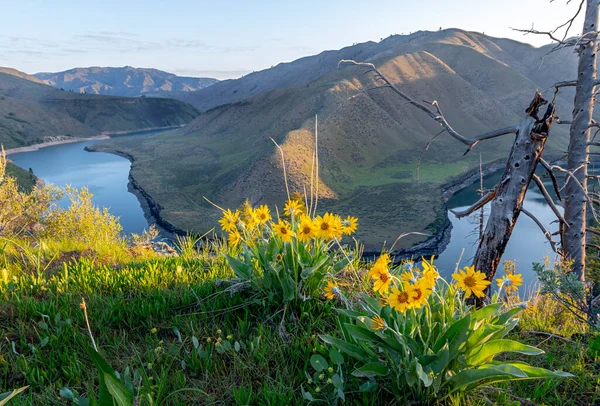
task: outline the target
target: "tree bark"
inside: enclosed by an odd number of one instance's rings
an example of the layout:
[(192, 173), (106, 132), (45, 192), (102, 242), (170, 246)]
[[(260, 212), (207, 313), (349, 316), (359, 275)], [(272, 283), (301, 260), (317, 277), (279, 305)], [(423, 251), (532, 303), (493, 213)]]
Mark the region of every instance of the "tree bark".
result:
[(547, 103), (537, 92), (535, 97), (530, 106), (526, 111), (526, 117), (520, 125), (503, 174), (501, 179), (495, 190), (495, 196), (486, 226), (473, 262), (475, 269), (485, 273), (489, 281), (493, 279), (522, 208), (523, 201), (528, 187), (544, 149), (549, 129), (553, 116), (553, 104), (549, 105), (543, 119), (539, 120), (537, 114), (539, 107)]
[[(578, 73), (572, 123), (570, 129), (570, 140), (568, 150), (568, 170), (572, 172), (585, 190), (587, 190), (588, 160), (588, 144), (590, 140), (590, 127), (594, 106), (594, 93), (596, 84), (598, 33), (598, 11), (600, 0), (588, 0), (587, 3), (584, 23), (582, 44), (578, 48), (579, 56)], [(579, 276), (581, 280), (585, 280), (585, 269), (586, 255), (585, 251), (586, 233), (587, 197), (579, 185), (571, 179), (567, 177), (564, 198), (565, 212), (564, 216), (567, 226), (564, 231), (564, 253), (567, 260), (573, 261), (572, 270)]]

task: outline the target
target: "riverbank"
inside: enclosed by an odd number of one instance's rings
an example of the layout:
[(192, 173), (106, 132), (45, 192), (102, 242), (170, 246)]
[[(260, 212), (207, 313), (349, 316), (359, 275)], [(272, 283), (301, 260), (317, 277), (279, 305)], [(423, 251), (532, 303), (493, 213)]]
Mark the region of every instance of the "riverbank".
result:
[(45, 142), (22, 147), (13, 148), (5, 150), (6, 155), (17, 154), (15, 153), (31, 152), (36, 151), (42, 148), (58, 145), (65, 144), (80, 142), (84, 142), (110, 139), (110, 136), (106, 134), (85, 138), (81, 137), (67, 137), (50, 141)]

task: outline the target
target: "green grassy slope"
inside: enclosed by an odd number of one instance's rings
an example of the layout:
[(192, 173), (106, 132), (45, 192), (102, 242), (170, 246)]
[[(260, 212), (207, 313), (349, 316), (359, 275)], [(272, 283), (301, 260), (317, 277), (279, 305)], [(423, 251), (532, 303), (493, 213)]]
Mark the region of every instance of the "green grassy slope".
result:
[[(413, 231), (434, 231), (444, 222), (445, 214), (441, 192), (442, 184), (478, 165), (479, 152), (486, 163), (506, 156), (512, 143), (512, 135), (483, 143), (464, 158), (465, 147), (446, 134), (437, 138), (426, 152), (417, 178), (417, 162), (426, 144), (441, 129), (435, 122), (411, 106), (407, 106), (389, 89), (372, 89), (378, 84), (360, 68), (352, 67), (333, 71), (305, 85), (278, 89), (208, 110), (183, 129), (135, 141), (120, 140), (102, 144), (96, 147), (119, 150), (135, 157), (132, 173), (137, 182), (162, 208), (161, 217), (178, 228), (202, 233), (214, 227), (220, 213), (202, 199), (204, 195), (224, 208), (237, 206), (247, 197), (254, 205), (266, 202), (281, 204), (285, 195), (280, 156), (270, 138), (276, 140), (285, 151), (287, 174), (291, 189), (302, 192), (309, 184), (314, 137), (314, 115), (319, 114), (320, 189), (322, 209), (342, 206), (347, 213), (358, 216), (368, 226), (360, 228), (359, 237), (368, 251), (381, 249), (381, 241), (391, 242), (401, 233)], [(427, 44), (410, 44), (381, 53), (373, 61), (388, 78), (418, 100), (437, 100), (445, 114), (456, 130), (468, 136), (521, 122), (524, 110), (539, 86), (518, 69), (513, 69), (508, 62), (516, 63), (514, 57), (471, 33), (458, 32)], [(567, 129), (554, 126), (548, 152), (565, 148)], [(414, 236), (402, 240), (401, 246), (405, 248), (425, 238)], [(559, 108), (566, 109), (567, 103), (559, 98)], [(247, 85), (241, 78), (241, 88)]]
[(28, 193), (32, 191), (35, 186), (37, 179), (34, 174), (33, 177), (30, 172), (15, 165), (9, 162), (6, 168), (6, 176), (9, 176), (15, 178), (21, 190)]

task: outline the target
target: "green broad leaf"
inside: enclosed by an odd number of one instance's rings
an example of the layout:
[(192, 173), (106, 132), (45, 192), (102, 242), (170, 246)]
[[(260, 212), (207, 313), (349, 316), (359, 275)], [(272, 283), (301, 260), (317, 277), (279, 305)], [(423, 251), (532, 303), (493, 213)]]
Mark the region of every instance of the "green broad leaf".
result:
[(243, 280), (250, 280), (252, 274), (250, 266), (236, 258), (226, 254), (225, 255), (229, 265), (234, 272), (235, 276)]
[(488, 341), (493, 338), (502, 338), (496, 335), (500, 335), (505, 328), (505, 326), (486, 323), (471, 333), (467, 340), (466, 348), (472, 348), (476, 346), (480, 345)]
[(525, 309), (522, 308), (517, 306), (505, 312), (500, 315), (494, 320), (494, 324), (498, 325), (502, 325), (505, 324), (514, 317), (520, 313)]
[(432, 371), (435, 375), (439, 374), (445, 369), (449, 362), (449, 349), (448, 345), (444, 345), (438, 353), (434, 355), (426, 355), (419, 358), (421, 365)]
[(497, 340), (492, 340), (482, 345), (475, 347), (465, 355), (465, 359), (468, 365), (477, 365), (493, 359), (493, 357), (500, 353), (507, 352), (514, 352), (527, 355), (538, 355), (544, 353), (544, 351), (532, 346), (526, 345), (517, 341), (505, 339), (499, 339)]
[(343, 382), (339, 375), (338, 374), (334, 374), (331, 379), (332, 379), (333, 386), (337, 389), (343, 391)]
[(7, 405), (10, 400), (27, 389), (29, 388), (29, 386), (25, 386), (14, 390), (10, 392), (2, 394), (0, 394), (0, 406), (2, 406)]
[(328, 368), (328, 364), (324, 357), (318, 354), (315, 354), (311, 357), (310, 362), (312, 366), (316, 371), (320, 372), (327, 369)]
[(327, 262), (329, 258), (328, 257), (324, 257), (315, 265), (311, 267), (305, 268), (302, 270), (301, 275), (301, 279), (305, 279), (309, 277), (320, 269)]
[(345, 326), (348, 332), (354, 339), (358, 340), (362, 340), (375, 343), (380, 343), (381, 341), (379, 337), (372, 331), (366, 328), (354, 325), (349, 323), (345, 323)]
[(127, 391), (125, 387), (121, 383), (121, 382), (114, 377), (109, 374), (104, 374), (105, 383), (109, 392), (113, 397), (115, 401), (118, 406), (132, 406), (133, 400), (131, 396)]
[(500, 367), (504, 365), (508, 365), (517, 368), (526, 374), (528, 378), (532, 379), (539, 378), (572, 378), (576, 376), (568, 372), (560, 371), (551, 371), (547, 369), (532, 366), (526, 363), (522, 362), (510, 362), (508, 363), (495, 363), (492, 367), (496, 368)]
[(304, 390), (303, 385), (301, 385), (301, 391), (304, 398), (310, 402), (314, 401), (314, 398), (310, 392)]
[(283, 300), (287, 302), (292, 301), (295, 297), (296, 293), (296, 289), (295, 282), (287, 272), (281, 271), (279, 274), (279, 279), (280, 283), (283, 293)]
[(199, 340), (194, 336), (192, 336), (192, 340), (193, 346), (196, 350), (199, 346)]
[(344, 258), (340, 260), (333, 265), (333, 269), (335, 272), (339, 272), (340, 271), (347, 266), (350, 262), (349, 258), (344, 257)]
[(421, 364), (415, 359), (414, 361), (415, 367), (415, 371), (417, 376), (423, 383), (425, 387), (429, 387), (433, 382), (433, 378), (428, 375), (424, 370)]
[(484, 320), (487, 318), (496, 314), (502, 309), (503, 303), (493, 303), (477, 310), (471, 313), (471, 317), (472, 321), (476, 322)]
[(500, 379), (505, 380), (518, 379), (522, 379), (524, 374), (520, 371), (511, 370), (513, 371), (498, 369), (490, 367), (491, 368), (469, 369), (465, 369), (453, 376), (446, 382), (453, 387), (450, 393), (459, 390), (468, 386), (471, 387), (474, 385), (488, 382), (491, 379)]
[(469, 312), (466, 316), (452, 324), (440, 338), (436, 342), (432, 350), (437, 353), (448, 342), (450, 359), (454, 359), (460, 346), (467, 340), (467, 337), (471, 320), (471, 316)]
[(329, 357), (332, 362), (336, 365), (341, 365), (345, 362), (341, 353), (335, 349), (331, 348), (329, 352)]
[(307, 267), (311, 264), (312, 260), (312, 258), (310, 254), (306, 249), (305, 245), (303, 243), (299, 242), (297, 245), (297, 250), (299, 258), (299, 262), (302, 267)]
[(365, 317), (365, 313), (364, 313), (349, 309), (336, 309), (338, 313), (339, 313), (348, 317), (351, 318)]
[(321, 335), (320, 338), (325, 342), (335, 347), (335, 348), (360, 361), (363, 361), (367, 359), (368, 355), (363, 349), (356, 345), (339, 339), (331, 336), (325, 335)]
[(65, 387), (64, 387), (59, 391), (59, 395), (64, 398), (66, 399), (73, 400), (75, 399), (75, 396), (71, 390)]
[(380, 362), (371, 362), (353, 371), (351, 375), (358, 377), (365, 377), (384, 376), (388, 374), (388, 369), (386, 365)]
[(94, 348), (88, 346), (88, 352), (99, 373), (100, 384), (99, 389), (99, 404), (113, 406), (115, 401), (117, 402), (118, 406), (131, 406), (133, 400), (131, 395), (121, 383), (118, 379), (114, 370)]
[(276, 239), (269, 239), (269, 243), (268, 243), (265, 255), (266, 257), (267, 262), (273, 262), (275, 259), (278, 252)]
[(360, 384), (359, 391), (362, 392), (374, 392), (377, 387), (378, 386), (375, 380), (369, 379), (369, 380), (361, 385)]

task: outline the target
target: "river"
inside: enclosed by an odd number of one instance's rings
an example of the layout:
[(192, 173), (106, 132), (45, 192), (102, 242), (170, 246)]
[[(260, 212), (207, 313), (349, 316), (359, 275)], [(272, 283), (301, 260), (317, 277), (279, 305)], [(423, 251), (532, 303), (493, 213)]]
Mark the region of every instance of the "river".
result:
[[(137, 197), (128, 191), (128, 176), (131, 164), (126, 158), (107, 153), (84, 151), (85, 147), (101, 141), (91, 141), (51, 146), (36, 151), (13, 154), (9, 158), (26, 170), (32, 168), (34, 174), (49, 183), (59, 186), (69, 185), (80, 188), (86, 185), (92, 194), (94, 203), (100, 207), (107, 207), (112, 214), (119, 217), (125, 233), (139, 233), (148, 228), (148, 223)], [(555, 258), (547, 241), (538, 227), (531, 219), (523, 215), (519, 219), (503, 259), (517, 260), (518, 271), (523, 273), (525, 284), (531, 284), (536, 279), (532, 269), (532, 262), (539, 262), (546, 256)], [(461, 266), (469, 263), (475, 252), (477, 237), (476, 231), (478, 214), (459, 220), (453, 214), (449, 213), (452, 228), (450, 241), (447, 247), (436, 259), (436, 263), (446, 277), (450, 275), (464, 248)], [(553, 233), (557, 228), (557, 224), (552, 224), (554, 216), (540, 192), (532, 185), (526, 196), (524, 206), (538, 217)], [(462, 210), (478, 200), (477, 189), (479, 185), (475, 184), (455, 194), (447, 203), (449, 209)], [(497, 183), (503, 171), (499, 171), (485, 177), (485, 186), (490, 187)], [(150, 135), (158, 131), (147, 131), (124, 136), (130, 137)], [(545, 180), (548, 190), (552, 189), (549, 181)], [(69, 201), (63, 200), (58, 204), (67, 205)]]
[[(27, 170), (31, 168), (36, 176), (42, 179), (47, 183), (62, 187), (68, 185), (78, 188), (87, 187), (93, 195), (93, 201), (96, 206), (109, 208), (110, 213), (119, 218), (125, 234), (140, 233), (149, 226), (137, 197), (128, 191), (128, 176), (131, 165), (130, 161), (122, 157), (107, 153), (84, 151), (85, 147), (102, 141), (102, 140), (89, 141), (56, 145), (45, 147), (35, 151), (11, 154), (9, 158), (17, 165)], [(132, 137), (145, 136), (165, 130), (155, 130), (132, 133), (118, 137)], [(58, 202), (63, 207), (67, 206), (69, 202), (66, 198)]]

